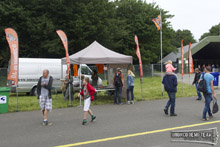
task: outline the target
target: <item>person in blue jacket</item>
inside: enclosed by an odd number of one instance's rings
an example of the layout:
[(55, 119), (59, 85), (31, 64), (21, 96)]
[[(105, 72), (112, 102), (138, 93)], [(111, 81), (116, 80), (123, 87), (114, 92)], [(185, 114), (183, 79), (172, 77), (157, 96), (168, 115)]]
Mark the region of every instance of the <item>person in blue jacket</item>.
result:
[[(131, 70), (128, 70), (127, 85), (127, 104), (134, 104), (134, 92), (133, 94), (134, 88), (134, 78), (135, 76)], [(130, 94), (128, 93), (131, 93), (131, 101), (129, 97)]]
[(177, 116), (177, 114), (175, 112), (175, 102), (176, 98), (177, 86), (178, 85), (177, 81), (177, 77), (174, 75), (170, 75), (166, 74), (163, 79), (162, 83), (164, 84), (165, 91), (168, 93), (169, 99), (166, 106), (165, 107), (164, 111), (167, 116), (168, 114), (168, 110), (171, 105), (170, 112), (170, 116)]

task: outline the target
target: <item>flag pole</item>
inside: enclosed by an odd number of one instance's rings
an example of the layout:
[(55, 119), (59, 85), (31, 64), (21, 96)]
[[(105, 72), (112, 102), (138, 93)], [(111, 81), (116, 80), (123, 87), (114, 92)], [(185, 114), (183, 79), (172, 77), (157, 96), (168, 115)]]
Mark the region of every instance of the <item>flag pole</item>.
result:
[[(71, 83), (72, 85), (71, 80), (71, 71), (70, 69), (68, 75), (69, 73), (69, 80), (68, 78), (69, 83), (68, 81), (69, 87), (69, 103), (68, 107), (73, 107), (73, 105), (71, 103), (71, 93), (72, 95), (71, 90)], [(73, 89), (72, 88), (72, 90), (73, 90)]]
[(18, 84), (16, 82), (16, 100), (17, 98), (16, 105), (16, 111), (14, 112), (19, 112), (18, 107)]
[(161, 10), (160, 12), (161, 22), (160, 35), (161, 49), (161, 87), (162, 97), (163, 95), (163, 86), (162, 82), (163, 78), (163, 72), (162, 74), (163, 70), (163, 65), (162, 56), (163, 58), (162, 51), (162, 19)]

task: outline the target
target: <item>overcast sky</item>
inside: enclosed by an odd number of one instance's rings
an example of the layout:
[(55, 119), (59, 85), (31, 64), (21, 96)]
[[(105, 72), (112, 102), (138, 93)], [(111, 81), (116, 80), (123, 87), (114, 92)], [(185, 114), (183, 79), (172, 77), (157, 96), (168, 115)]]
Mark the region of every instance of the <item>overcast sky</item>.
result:
[(183, 29), (187, 29), (191, 31), (196, 40), (198, 40), (203, 33), (208, 32), (211, 27), (220, 23), (220, 0), (144, 0), (148, 3), (156, 2), (160, 7), (161, 8), (170, 12), (170, 14), (175, 15), (172, 19), (169, 20), (173, 26), (174, 30)]

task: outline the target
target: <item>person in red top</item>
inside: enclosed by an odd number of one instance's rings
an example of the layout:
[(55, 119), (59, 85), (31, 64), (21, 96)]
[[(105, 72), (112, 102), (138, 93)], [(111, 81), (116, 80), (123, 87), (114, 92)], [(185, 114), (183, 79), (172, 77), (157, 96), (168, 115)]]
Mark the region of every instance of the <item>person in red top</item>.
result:
[(89, 79), (90, 78), (86, 77), (83, 82), (84, 87), (80, 93), (79, 93), (78, 97), (80, 97), (80, 95), (82, 95), (84, 100), (84, 118), (82, 124), (83, 125), (85, 125), (87, 122), (87, 114), (88, 112), (91, 116), (91, 122), (93, 122), (96, 118), (96, 117), (93, 113), (90, 108), (91, 100), (92, 102), (94, 100), (94, 96), (95, 90), (89, 83)]

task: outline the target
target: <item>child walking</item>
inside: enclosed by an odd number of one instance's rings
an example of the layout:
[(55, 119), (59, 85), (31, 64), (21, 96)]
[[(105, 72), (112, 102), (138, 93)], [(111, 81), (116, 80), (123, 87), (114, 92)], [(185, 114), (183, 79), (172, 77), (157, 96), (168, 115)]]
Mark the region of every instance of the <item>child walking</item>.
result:
[(87, 113), (89, 113), (91, 117), (91, 122), (93, 122), (96, 118), (96, 117), (90, 109), (91, 100), (92, 101), (94, 100), (94, 96), (95, 90), (89, 83), (89, 79), (90, 78), (86, 77), (83, 82), (84, 86), (84, 87), (80, 93), (79, 93), (78, 97), (80, 97), (80, 95), (82, 95), (84, 100), (84, 118), (82, 124), (83, 125), (85, 125), (87, 122)]

